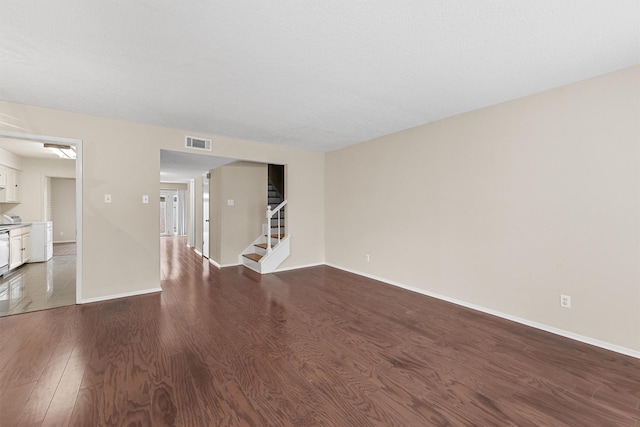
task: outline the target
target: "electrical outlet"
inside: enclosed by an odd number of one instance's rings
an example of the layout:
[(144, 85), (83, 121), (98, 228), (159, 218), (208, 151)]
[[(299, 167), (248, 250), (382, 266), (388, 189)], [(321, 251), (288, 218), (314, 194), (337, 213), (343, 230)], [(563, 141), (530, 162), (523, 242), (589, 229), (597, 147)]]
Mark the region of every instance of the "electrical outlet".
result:
[(370, 261), (370, 256), (367, 252), (367, 254), (365, 254), (365, 261), (368, 262)]
[(143, 195), (142, 198), (142, 202), (143, 204), (147, 204), (149, 203), (149, 199), (148, 195)]
[(111, 194), (105, 194), (104, 197), (104, 203), (111, 203)]
[(571, 297), (567, 295), (560, 295), (560, 306), (564, 308), (571, 308)]

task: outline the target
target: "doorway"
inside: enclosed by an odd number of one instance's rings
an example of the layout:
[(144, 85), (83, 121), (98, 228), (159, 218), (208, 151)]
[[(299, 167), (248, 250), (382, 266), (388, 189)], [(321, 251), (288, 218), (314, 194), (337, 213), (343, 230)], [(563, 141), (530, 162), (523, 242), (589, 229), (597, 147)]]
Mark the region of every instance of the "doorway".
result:
[(202, 228), (203, 232), (203, 240), (202, 253), (204, 257), (209, 258), (210, 254), (209, 250), (210, 244), (209, 240), (210, 234), (210, 177), (210, 173), (208, 173), (203, 176), (202, 202), (203, 212), (202, 214), (203, 222)]
[[(12, 313), (31, 311), (82, 302), (82, 218), (81, 214), (82, 198), (82, 141), (77, 139), (4, 131), (0, 131), (0, 139), (21, 142), (42, 147), (45, 144), (58, 147), (65, 146), (75, 152), (75, 165), (71, 167), (75, 181), (71, 191), (75, 192), (75, 208), (71, 211), (75, 218), (75, 229), (67, 233), (68, 240), (75, 240), (75, 250), (72, 255), (69, 250), (65, 250), (65, 266), (55, 265), (55, 257), (51, 258), (51, 262), (42, 262), (26, 264), (16, 270), (19, 274), (11, 274), (4, 276), (9, 279), (10, 284), (6, 286), (7, 296), (7, 306), (13, 304)], [(36, 198), (41, 208), (38, 213), (27, 210), (27, 203), (21, 205), (17, 203), (10, 207), (4, 206), (2, 211), (12, 211), (17, 213), (28, 212), (28, 217), (24, 216), (22, 220), (46, 223), (51, 218), (47, 212), (49, 205), (47, 201), (50, 196), (50, 177), (40, 171), (37, 175), (38, 187)], [(43, 283), (39, 285), (43, 292), (50, 297), (48, 302), (40, 304), (22, 304), (24, 311), (15, 311), (20, 304), (14, 304), (20, 298), (24, 299), (24, 280), (28, 280), (27, 273), (34, 277), (45, 277)], [(55, 294), (56, 285), (63, 276), (66, 281), (65, 286), (66, 302), (61, 304), (62, 298)], [(33, 170), (26, 174), (26, 168), (21, 179), (29, 179), (34, 183), (34, 178)], [(18, 295), (18, 288), (23, 287), (22, 295)], [(56, 276), (56, 272), (66, 271), (66, 273)], [(71, 254), (74, 259), (73, 263), (69, 264)]]
[[(184, 241), (197, 255), (206, 257), (213, 264), (219, 266), (216, 262), (216, 248), (222, 247), (216, 239), (221, 238), (214, 226), (220, 207), (216, 208), (212, 194), (221, 191), (222, 182), (212, 179), (212, 172), (222, 167), (238, 162), (246, 162), (266, 165), (265, 181), (262, 187), (267, 196), (266, 204), (259, 208), (263, 220), (268, 204), (274, 208), (284, 201), (286, 190), (286, 166), (282, 164), (270, 164), (263, 162), (223, 157), (205, 154), (160, 149), (160, 174), (161, 190), (170, 185), (185, 185), (186, 215), (185, 233), (187, 237)], [(275, 219), (271, 228), (280, 228), (280, 232), (285, 232), (286, 218), (282, 209), (279, 225)], [(234, 199), (225, 199), (224, 206), (234, 206)], [(266, 219), (262, 225), (266, 228)]]
[(178, 200), (178, 195), (176, 190), (161, 190), (160, 199), (160, 232), (161, 236), (172, 236), (178, 234), (178, 223), (179, 219)]

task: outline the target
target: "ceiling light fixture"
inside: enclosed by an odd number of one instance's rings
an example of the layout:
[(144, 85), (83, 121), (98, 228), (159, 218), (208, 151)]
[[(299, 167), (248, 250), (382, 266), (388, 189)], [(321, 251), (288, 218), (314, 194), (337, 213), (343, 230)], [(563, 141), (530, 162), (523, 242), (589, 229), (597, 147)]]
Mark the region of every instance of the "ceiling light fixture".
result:
[(59, 144), (43, 143), (44, 148), (48, 149), (62, 159), (76, 159), (76, 154), (75, 147), (72, 146)]

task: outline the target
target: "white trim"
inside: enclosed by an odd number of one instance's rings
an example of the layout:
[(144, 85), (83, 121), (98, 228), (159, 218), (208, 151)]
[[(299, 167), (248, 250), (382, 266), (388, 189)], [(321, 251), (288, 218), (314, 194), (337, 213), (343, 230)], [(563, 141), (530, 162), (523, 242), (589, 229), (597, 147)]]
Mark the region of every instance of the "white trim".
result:
[(83, 141), (80, 139), (33, 134), (0, 130), (0, 137), (24, 140), (55, 143), (75, 146), (76, 154), (75, 164), (76, 168), (76, 241), (77, 246), (76, 251), (76, 304), (82, 303), (82, 296), (83, 236), (83, 219), (82, 215), (83, 203), (82, 191), (83, 185)]
[(62, 241), (56, 241), (52, 242), (53, 244), (64, 243), (76, 243), (76, 240), (64, 240)]
[(8, 138), (23, 140), (27, 140), (41, 142), (48, 142), (65, 145), (72, 144), (74, 145), (82, 140), (77, 139), (62, 137), (47, 136), (45, 135), (32, 134), (21, 132), (4, 131), (0, 130), (0, 136)]
[(243, 265), (240, 263), (232, 263), (230, 264), (223, 264), (222, 263), (221, 268), (232, 267)]
[(203, 256), (202, 252), (200, 252), (197, 248), (193, 248), (194, 251), (197, 255), (202, 256)]
[(588, 337), (518, 317), (449, 297), (417, 288), (369, 274), (361, 272), (344, 267), (329, 263), (324, 264), (328, 266), (365, 277), (414, 292), (438, 299), (508, 320), (551, 333), (608, 350), (635, 358), (640, 359), (640, 351), (634, 350)]
[(275, 273), (301, 269), (305, 268), (318, 267), (316, 266), (329, 265), (322, 262), (318, 263), (310, 264), (296, 266), (281, 268), (279, 268), (273, 271)]
[(90, 298), (82, 300), (79, 304), (84, 304), (105, 301), (109, 300), (129, 297), (142, 295), (159, 292), (162, 292), (162, 288), (158, 287), (159, 288), (154, 288), (143, 290), (110, 295), (99, 297)]
[(81, 301), (82, 295), (82, 285), (83, 251), (83, 144), (82, 140), (80, 140), (75, 144), (76, 154), (76, 234), (76, 264), (77, 268), (76, 277), (76, 301)]
[(210, 263), (219, 269), (227, 267), (231, 267), (240, 265), (242, 265), (238, 263), (232, 264), (220, 264), (211, 258), (208, 258), (209, 262)]

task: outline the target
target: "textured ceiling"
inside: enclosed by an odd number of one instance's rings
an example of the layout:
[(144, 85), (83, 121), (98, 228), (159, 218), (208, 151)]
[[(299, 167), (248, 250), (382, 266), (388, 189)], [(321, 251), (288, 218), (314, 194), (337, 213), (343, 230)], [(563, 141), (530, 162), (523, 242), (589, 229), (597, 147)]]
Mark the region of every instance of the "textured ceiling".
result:
[(0, 99), (5, 100), (317, 150), (331, 150), (471, 110), (509, 100), (640, 63), (640, 8), (638, 0), (538, 0), (534, 1), (456, 0), (285, 1), (281, 0), (185, 1), (75, 0), (60, 1), (0, 0)]
[(232, 159), (221, 157), (191, 153), (178, 152), (166, 150), (161, 150), (161, 171), (160, 178), (162, 182), (187, 182), (188, 180), (204, 174), (211, 170), (237, 161), (236, 159)]

